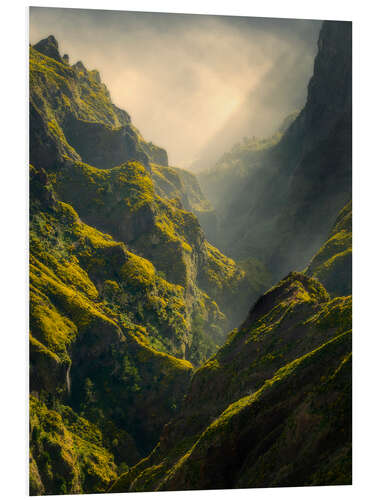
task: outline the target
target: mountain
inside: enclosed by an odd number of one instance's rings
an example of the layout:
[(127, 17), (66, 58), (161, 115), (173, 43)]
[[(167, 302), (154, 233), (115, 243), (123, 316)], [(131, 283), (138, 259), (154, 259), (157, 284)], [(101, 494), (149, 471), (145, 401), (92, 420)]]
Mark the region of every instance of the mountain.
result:
[(163, 197), (170, 199), (178, 198), (181, 202), (184, 209), (193, 212), (197, 217), (204, 231), (205, 237), (210, 241), (216, 238), (217, 230), (217, 217), (215, 211), (203, 194), (197, 179), (192, 173), (180, 168), (151, 164), (151, 170), (152, 176), (157, 194)]
[(168, 164), (166, 151), (146, 141), (133, 125), (128, 114), (114, 105), (96, 70), (88, 71), (81, 61), (70, 66), (68, 55), (60, 56), (56, 39), (51, 36), (30, 48), (30, 427), (30, 494), (84, 493), (105, 491), (118, 475), (151, 451), (166, 424), (179, 409), (194, 368), (214, 352), (229, 330), (244, 316), (248, 307), (268, 285), (256, 267), (257, 278), (253, 284), (249, 273), (208, 242), (195, 214), (204, 214), (208, 220), (215, 217), (192, 175)]
[[(306, 99), (306, 86), (311, 76), (314, 59), (317, 49), (316, 45), (322, 21), (302, 21), (292, 22), (295, 26), (300, 23), (303, 27), (299, 36), (293, 40), (293, 29), (289, 31), (287, 27), (289, 20), (285, 20), (284, 29), (289, 32), (286, 38), (289, 42), (289, 46), (282, 46), (286, 39), (281, 37), (282, 43), (277, 49), (278, 57), (274, 58), (265, 73), (257, 82), (252, 78), (248, 81), (245, 77), (243, 83), (248, 85), (249, 90), (243, 97), (224, 122), (207, 141), (196, 156), (196, 160), (189, 166), (196, 174), (214, 165), (219, 156), (230, 150), (232, 146), (238, 139), (251, 134), (260, 137), (267, 137), (273, 134), (275, 125), (295, 109), (301, 109)], [(270, 21), (257, 19), (256, 23), (264, 23), (265, 33), (270, 28)], [(265, 48), (264, 63), (268, 61), (270, 56)], [(271, 29), (268, 33), (273, 37), (278, 35)], [(265, 37), (265, 46), (269, 45)], [(279, 43), (275, 37), (275, 44)], [(253, 77), (257, 76), (255, 71)]]
[[(220, 220), (226, 216), (226, 212), (237, 195), (243, 189), (243, 185), (248, 179), (254, 175), (257, 169), (261, 169), (271, 147), (279, 143), (283, 135), (288, 128), (298, 115), (298, 112), (294, 112), (286, 117), (273, 135), (264, 139), (260, 139), (256, 137), (243, 137), (242, 141), (237, 143), (232, 146), (231, 150), (223, 154), (215, 164), (214, 166), (197, 174), (198, 180), (204, 194), (211, 202)], [(218, 239), (221, 236), (225, 244), (225, 236), (219, 228), (216, 234)]]
[(312, 259), (307, 269), (307, 275), (317, 278), (326, 288), (329, 293), (336, 296), (352, 294), (352, 204), (350, 201), (341, 211), (328, 237), (327, 241)]
[[(30, 48), (30, 491), (31, 495), (52, 494), (346, 484), (351, 484), (351, 197), (350, 23), (323, 23), (313, 77), (310, 83), (307, 104), (298, 116), (290, 117), (270, 140), (247, 139), (219, 161), (214, 174), (225, 204), (207, 201), (194, 175), (169, 164), (166, 151), (145, 140), (126, 112), (114, 106), (97, 70), (87, 70), (81, 61), (70, 66), (68, 55), (61, 56), (53, 35)], [(237, 262), (215, 247), (217, 241), (237, 258)]]
[[(318, 279), (293, 271), (263, 295), (252, 308), (242, 326), (231, 333), (223, 346), (195, 372), (179, 413), (164, 429), (159, 442), (150, 455), (121, 476), (110, 489), (114, 492), (296, 486), (351, 484), (351, 296), (330, 296)], [(325, 275), (326, 283), (333, 283), (336, 273), (334, 266), (328, 266)], [(348, 208), (340, 214), (333, 233), (337, 234), (337, 228)], [(327, 246), (327, 241), (312, 260), (317, 260)]]
[[(305, 107), (285, 130), (265, 143), (249, 138), (222, 158), (212, 173), (204, 173), (207, 189), (222, 188), (217, 200), (227, 194), (233, 198), (222, 210), (212, 202), (219, 216), (219, 234), (238, 258), (255, 257), (268, 263), (274, 278), (280, 275), (285, 276), (259, 298), (240, 327), (233, 330), (217, 353), (195, 370), (179, 412), (164, 428), (158, 444), (147, 457), (121, 475), (110, 488), (112, 492), (211, 489), (352, 484), (351, 444), (351, 368), (352, 342), (351, 253), (352, 249), (351, 204), (351, 23), (324, 22), (319, 39), (319, 49)], [(305, 270), (288, 272), (290, 267)]]
[[(217, 208), (218, 202), (211, 200), (219, 216), (218, 238), (212, 242), (236, 259), (241, 259), (251, 256), (262, 261), (276, 280), (295, 269), (301, 269), (320, 247), (327, 237), (339, 210), (351, 197), (352, 84), (351, 64), (351, 23), (328, 21), (322, 24), (314, 67), (314, 73), (309, 84), (306, 104), (275, 145), (274, 140), (260, 143), (255, 153), (245, 144), (240, 149), (224, 156), (216, 169), (227, 179), (234, 171), (234, 181), (221, 185), (220, 197), (224, 199), (223, 209)], [(217, 171), (200, 174), (204, 187), (209, 185)], [(215, 188), (206, 188), (205, 192), (210, 199)], [(228, 173), (223, 174), (223, 165), (228, 164)]]

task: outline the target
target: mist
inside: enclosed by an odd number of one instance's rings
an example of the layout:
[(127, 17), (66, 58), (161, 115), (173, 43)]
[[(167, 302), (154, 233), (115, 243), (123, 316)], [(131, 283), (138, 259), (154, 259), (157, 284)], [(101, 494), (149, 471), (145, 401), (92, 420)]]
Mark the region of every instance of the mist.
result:
[(61, 54), (69, 53), (71, 63), (81, 60), (88, 69), (97, 69), (110, 92), (113, 102), (130, 113), (134, 124), (146, 139), (166, 149), (168, 153), (170, 164), (189, 168), (194, 162), (202, 168), (207, 167), (223, 152), (244, 135), (263, 137), (272, 133), (286, 115), (303, 106), (317, 48), (316, 43), (321, 25), (320, 21), (170, 14), (31, 7), (30, 12), (30, 43), (34, 44), (52, 33), (58, 41)]

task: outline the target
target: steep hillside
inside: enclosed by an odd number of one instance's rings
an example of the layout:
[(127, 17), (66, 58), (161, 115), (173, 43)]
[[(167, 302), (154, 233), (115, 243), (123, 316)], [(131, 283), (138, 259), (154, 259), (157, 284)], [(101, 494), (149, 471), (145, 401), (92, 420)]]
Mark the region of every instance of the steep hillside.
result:
[[(226, 265), (223, 258), (222, 272), (215, 276), (223, 290), (231, 294), (237, 287), (242, 290), (238, 316), (233, 312), (230, 300), (221, 300), (211, 293), (215, 291), (206, 278), (206, 263), (214, 262), (197, 219), (191, 212), (213, 214), (205, 201), (193, 176), (154, 162), (163, 160), (163, 151), (145, 141), (131, 123), (129, 116), (111, 103), (109, 94), (96, 71), (87, 71), (80, 62), (72, 66), (51, 58), (31, 47), (30, 58), (30, 153), (31, 163), (46, 170), (59, 199), (73, 206), (83, 221), (127, 244), (139, 255), (151, 261), (157, 271), (170, 282), (183, 287), (189, 315), (205, 316), (201, 310), (193, 311), (193, 306), (211, 299), (211, 306), (205, 308), (214, 312), (206, 324), (218, 343), (223, 336), (245, 313), (249, 300), (255, 300), (257, 295), (252, 289), (246, 295), (245, 290), (249, 282), (241, 268), (225, 272)], [(53, 47), (58, 54), (57, 42), (50, 37), (37, 44), (40, 51)], [(200, 290), (196, 282), (207, 283), (207, 289)], [(227, 319), (217, 310), (216, 301)], [(76, 122), (81, 124), (76, 135)]]
[(330, 233), (327, 241), (313, 258), (308, 267), (307, 271), (307, 275), (312, 276), (320, 280), (324, 285), (330, 294), (336, 296), (352, 294), (352, 204), (350, 201), (341, 211), (333, 228)]
[[(158, 444), (149, 456), (121, 476), (112, 487), (110, 491), (150, 491), (159, 490), (351, 484), (351, 355), (352, 299), (350, 295), (332, 298), (318, 280), (301, 273), (293, 272), (265, 293), (252, 308), (243, 324), (230, 334), (226, 342), (215, 355), (195, 371), (179, 414), (165, 427)], [(308, 267), (306, 274), (325, 272), (320, 274), (327, 284), (332, 286), (332, 294), (337, 295), (348, 287), (348, 272), (337, 272), (337, 263), (347, 254), (342, 245), (335, 245), (335, 240), (348, 241), (351, 236), (351, 202), (341, 211), (327, 241), (323, 245)]]
[[(346, 37), (350, 31), (350, 24), (324, 23), (307, 105), (292, 124), (264, 145), (250, 139), (238, 149), (240, 158), (245, 147), (248, 160), (263, 159), (248, 184), (233, 176), (232, 190), (243, 188), (244, 195), (222, 212), (221, 226), (216, 226), (216, 216), (192, 174), (168, 165), (167, 152), (144, 139), (126, 112), (114, 106), (97, 70), (89, 71), (80, 62), (70, 66), (68, 56), (62, 56), (52, 35), (30, 49), (30, 494), (52, 494), (328, 484), (348, 484), (351, 480), (351, 299), (350, 292), (351, 218), (349, 164), (350, 117)], [(225, 229), (239, 261), (229, 258), (214, 246), (220, 230)], [(306, 267), (305, 273), (292, 272), (271, 288), (273, 278), (291, 267)], [(228, 169), (243, 172), (235, 161)], [(263, 264), (271, 266), (271, 276)]]
[(111, 491), (135, 491), (278, 486), (330, 484), (347, 484), (351, 482), (351, 296), (331, 300), (319, 282), (298, 273), (292, 273), (259, 300), (240, 329), (233, 332), (224, 346), (195, 373), (179, 416), (165, 428), (158, 445), (148, 457), (122, 476), (114, 485)]
[(168, 167), (157, 165), (152, 165), (152, 175), (158, 194), (169, 199), (178, 198), (181, 200), (182, 204), (185, 209), (193, 212), (197, 217), (204, 231), (206, 237), (209, 241), (213, 241), (217, 236), (217, 218), (215, 212), (203, 194), (195, 176), (189, 172), (180, 168)]
[(293, 269), (301, 269), (320, 247), (332, 226), (338, 211), (351, 197), (351, 139), (352, 135), (351, 60), (351, 23), (327, 21), (323, 23), (319, 39), (313, 77), (309, 83), (307, 101), (305, 106), (277, 144), (255, 155), (256, 161), (249, 159), (245, 170), (239, 166), (238, 176), (242, 179), (222, 192), (225, 203), (219, 226), (219, 237), (213, 242), (236, 259), (254, 257), (262, 261), (277, 280)]
[(245, 270), (208, 243), (194, 212), (211, 212), (193, 176), (168, 166), (166, 151), (145, 141), (132, 124), (128, 114), (113, 105), (97, 71), (89, 71), (80, 63), (70, 66), (68, 56), (60, 57), (56, 40), (51, 36), (30, 48), (30, 389), (30, 490), (32, 494), (104, 492), (117, 476), (148, 453), (157, 442), (164, 426), (178, 411), (187, 388), (193, 368), (212, 354), (266, 284), (257, 280), (253, 287)]
[[(39, 411), (48, 418), (58, 419), (56, 433), (66, 435), (63, 414), (61, 423), (53, 411), (61, 414), (61, 404), (72, 407), (76, 419), (80, 414), (102, 437), (91, 441), (91, 433), (83, 437), (88, 447), (92, 445), (102, 447), (104, 470), (101, 462), (95, 463), (96, 486), (91, 486), (89, 491), (101, 491), (116, 475), (118, 466), (133, 463), (153, 446), (165, 424), (178, 408), (187, 386), (192, 368), (190, 363), (167, 354), (187, 332), (183, 317), (184, 301), (181, 287), (172, 285), (156, 275), (155, 270), (150, 262), (128, 251), (123, 243), (116, 242), (109, 236), (83, 223), (70, 205), (57, 201), (45, 172), (32, 167), (31, 171), (30, 270), (30, 392), (41, 401), (30, 407), (31, 420), (39, 421)], [(52, 449), (48, 448), (49, 441), (55, 442), (54, 435), (48, 435), (49, 426), (45, 429), (42, 418), (40, 432), (45, 433), (44, 441), (39, 445), (31, 427), (31, 446), (33, 458), (32, 477), (42, 476), (42, 487), (46, 493), (60, 493), (64, 487), (67, 492), (87, 491), (85, 474), (76, 472), (86, 466), (73, 456), (82, 456), (59, 436), (62, 445), (52, 444)], [(63, 475), (59, 463), (66, 468), (67, 452), (75, 464), (70, 484), (61, 485), (57, 477)], [(50, 474), (47, 481), (43, 479), (45, 460), (49, 465)], [(107, 455), (114, 463), (107, 472)]]
[(113, 455), (104, 448), (102, 434), (96, 426), (76, 414), (67, 406), (60, 405), (59, 411), (49, 410), (46, 405), (36, 398), (32, 397), (30, 401), (30, 432), (31, 436), (30, 457), (30, 495), (40, 495), (53, 493), (60, 494), (91, 492), (104, 492), (115, 478), (117, 469), (113, 459)]
[[(299, 113), (295, 112), (285, 118), (280, 126), (272, 136), (264, 139), (260, 139), (256, 137), (244, 137), (241, 142), (234, 145), (231, 150), (221, 156), (214, 166), (198, 173), (197, 177), (205, 195), (212, 203), (220, 218), (224, 217), (229, 207), (233, 200), (243, 188), (243, 182), (247, 183), (250, 178), (262, 167), (263, 163), (269, 152), (269, 149), (279, 143), (284, 133), (295, 119)], [(226, 238), (219, 230), (218, 237)]]
[(100, 168), (110, 168), (130, 159), (141, 161), (147, 165), (150, 159), (165, 164), (169, 163), (165, 151), (145, 141), (136, 128), (132, 125), (130, 117), (126, 112), (116, 107), (111, 101), (109, 93), (96, 70), (88, 71), (80, 61), (71, 66), (68, 61), (68, 56), (62, 59), (59, 53), (57, 41), (52, 35), (30, 48), (30, 162), (48, 169), (55, 170), (64, 163), (64, 159), (80, 160)]

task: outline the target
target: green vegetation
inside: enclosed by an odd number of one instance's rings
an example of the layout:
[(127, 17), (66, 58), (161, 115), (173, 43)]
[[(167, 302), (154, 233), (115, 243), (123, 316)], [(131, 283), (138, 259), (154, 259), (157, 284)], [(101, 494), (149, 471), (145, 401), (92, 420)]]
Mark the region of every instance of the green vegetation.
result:
[[(33, 475), (31, 490), (37, 493), (104, 491), (115, 477), (148, 453), (157, 441), (164, 425), (178, 412), (193, 369), (187, 358), (198, 365), (214, 352), (227, 327), (227, 320), (212, 296), (199, 286), (197, 277), (205, 267), (206, 251), (203, 232), (190, 206), (183, 207), (179, 201), (163, 194), (150, 172), (149, 160), (167, 162), (164, 151), (144, 141), (131, 124), (128, 115), (114, 106), (97, 73), (87, 71), (81, 63), (72, 66), (30, 48), (30, 139), (32, 164), (30, 168), (30, 383), (34, 404), (33, 410), (57, 419), (59, 453), (48, 458), (48, 472), (44, 467), (41, 456), (48, 452), (31, 433), (32, 458), (30, 464)], [(87, 451), (81, 453), (70, 443), (77, 442), (76, 431), (67, 420), (67, 408), (101, 433), (101, 441), (95, 443), (103, 457), (113, 457), (104, 468), (102, 458), (91, 458), (96, 464), (96, 480), (89, 480)], [(230, 274), (237, 272), (240, 280), (244, 273), (220, 253), (223, 283), (216, 277), (222, 294), (231, 287)], [(171, 176), (180, 179), (177, 169), (153, 164), (153, 168)], [(60, 479), (60, 461), (69, 456), (63, 466), (70, 470), (67, 483)], [(102, 148), (107, 151), (117, 151), (118, 157), (101, 157)], [(178, 195), (189, 200), (183, 183)], [(49, 428), (41, 421), (40, 426), (47, 437)]]
[[(95, 258), (85, 244), (86, 235), (71, 241), (81, 265), (101, 291), (103, 281), (110, 279), (118, 282), (120, 289), (118, 294), (122, 301), (129, 300), (125, 278), (105, 271), (115, 256), (122, 262), (119, 269), (127, 270), (119, 244), (108, 241), (109, 237), (132, 247), (132, 254), (150, 261), (155, 270), (157, 279), (148, 278), (147, 306), (140, 304), (141, 283), (133, 283), (131, 295), (137, 294), (137, 304), (126, 312), (132, 321), (146, 325), (152, 344), (179, 356), (196, 351), (195, 346), (191, 350), (192, 341), (205, 344), (206, 355), (191, 354), (196, 362), (212, 352), (214, 347), (245, 313), (249, 304), (260, 291), (249, 286), (250, 281), (238, 267), (219, 252), (204, 244), (204, 235), (197, 219), (192, 212), (209, 213), (210, 209), (192, 175), (176, 168), (151, 163), (159, 154), (155, 145), (147, 144), (154, 157), (138, 154), (143, 143), (138, 133), (125, 139), (119, 135), (119, 127), (129, 127), (130, 119), (126, 113), (113, 106), (108, 93), (95, 72), (87, 71), (80, 62), (72, 67), (31, 49), (31, 102), (38, 114), (39, 119), (33, 122), (31, 129), (38, 132), (38, 137), (31, 137), (31, 157), (42, 163), (49, 176), (49, 185), (58, 199), (74, 209), (86, 224), (86, 234), (92, 226), (104, 233), (109, 244), (95, 249)], [(213, 262), (212, 255), (216, 251), (215, 266), (220, 268), (220, 272), (213, 271), (214, 287), (206, 278), (206, 261)], [(111, 150), (123, 155), (117, 166), (113, 166), (113, 158), (106, 163), (101, 152)], [(193, 316), (202, 318), (204, 334), (191, 331)], [(89, 90), (96, 99), (83, 100), (79, 96), (86, 95)], [(241, 290), (241, 301), (234, 300), (234, 289)], [(46, 122), (50, 124), (45, 129), (46, 136), (41, 144), (41, 132)], [(92, 233), (89, 237), (91, 247), (96, 245)], [(50, 79), (53, 83), (53, 100), (49, 89)], [(46, 149), (55, 155), (45, 159)], [(166, 314), (167, 296), (171, 307)], [(155, 286), (165, 291), (155, 294)], [(160, 330), (160, 321), (163, 316), (164, 327)], [(86, 150), (94, 136), (96, 141)], [(173, 292), (165, 281), (174, 286)], [(75, 223), (74, 232), (80, 231)], [(171, 293), (177, 298), (171, 301)], [(145, 324), (145, 316), (151, 320)], [(90, 157), (91, 165), (86, 162)]]
[(159, 446), (145, 459), (120, 477), (111, 488), (113, 492), (248, 487), (334, 484), (351, 484), (351, 297), (331, 299), (320, 283), (300, 273), (291, 273), (285, 279), (272, 288), (256, 303), (242, 327), (232, 333), (216, 354), (195, 372), (183, 409), (164, 431)]
[(307, 273), (309, 276), (313, 276), (320, 280), (331, 294), (336, 296), (341, 295), (347, 295), (351, 293), (352, 267), (352, 205), (350, 201), (340, 212), (334, 226), (329, 235), (328, 239), (315, 255), (308, 266)]
[[(30, 49), (30, 494), (98, 493), (108, 491), (142, 491), (228, 487), (346, 484), (350, 482), (350, 419), (351, 301), (348, 275), (341, 270), (351, 252), (351, 207), (344, 208), (327, 240), (304, 273), (291, 272), (273, 287), (274, 266), (271, 274), (251, 246), (247, 248), (239, 264), (212, 245), (218, 235), (217, 217), (192, 174), (169, 165), (166, 151), (143, 139), (126, 112), (114, 106), (97, 70), (88, 71), (80, 61), (71, 67), (67, 58), (61, 59), (56, 40), (51, 36)], [(270, 152), (280, 148), (291, 118), (274, 137), (265, 141), (247, 139), (222, 159), (214, 174), (221, 183), (229, 174), (234, 191)], [(272, 234), (274, 220), (263, 225), (262, 232)], [(263, 191), (257, 183), (252, 189)]]
[[(97, 459), (98, 475), (103, 474), (103, 481), (91, 484), (88, 479), (83, 480), (81, 469), (85, 467), (85, 455), (66, 451), (74, 457), (70, 484), (60, 485), (58, 458), (55, 454), (49, 461), (49, 479), (40, 469), (39, 452), (35, 451), (31, 462), (34, 477), (32, 491), (61, 492), (104, 491), (119, 471), (126, 470), (128, 463), (132, 464), (156, 441), (163, 426), (177, 409), (192, 370), (191, 364), (167, 354), (181, 348), (187, 337), (186, 309), (182, 287), (170, 284), (158, 275), (150, 262), (128, 251), (123, 243), (116, 242), (111, 237), (83, 223), (70, 205), (57, 201), (48, 177), (32, 166), (31, 189), (33, 194), (42, 193), (43, 197), (32, 197), (30, 209), (30, 343), (30, 377), (31, 391), (48, 412), (53, 411), (62, 403), (87, 420), (102, 432), (104, 453), (108, 456), (113, 455), (113, 469), (110, 477)], [(63, 432), (62, 440), (70, 440), (70, 433)], [(146, 411), (145, 418), (139, 421), (140, 411)], [(158, 418), (150, 419), (151, 412), (156, 412)], [(31, 435), (31, 444), (39, 450)], [(50, 195), (45, 203), (45, 192)], [(114, 368), (123, 365), (123, 370)]]
[[(215, 165), (199, 173), (198, 178), (203, 191), (214, 207), (217, 212), (220, 216), (225, 212), (232, 198), (236, 197), (243, 186), (257, 170), (270, 149), (277, 145), (280, 141), (288, 127), (294, 120), (299, 113), (295, 112), (287, 116), (276, 132), (270, 137), (266, 138), (248, 137), (244, 137), (241, 142), (234, 144), (231, 150), (223, 154), (218, 160)], [(215, 243), (216, 239), (211, 242)]]
[(64, 494), (105, 492), (116, 477), (117, 469), (112, 456), (103, 446), (102, 434), (96, 426), (75, 414), (68, 406), (60, 405), (55, 410), (51, 410), (36, 398), (31, 396), (30, 405), (30, 495), (51, 494)]
[[(312, 469), (311, 464), (316, 464), (316, 454), (323, 458), (326, 452), (315, 450), (319, 443), (321, 447), (324, 440), (328, 440), (326, 448), (335, 450), (341, 462), (331, 477), (335, 484), (350, 484), (351, 471), (350, 458), (350, 375), (350, 335), (347, 333), (337, 337), (282, 368), (256, 392), (230, 405), (202, 434), (192, 447), (165, 475), (158, 485), (157, 489), (202, 489), (216, 487), (253, 487), (297, 485), (301, 486), (325, 484), (321, 478), (329, 479), (330, 465), (323, 461)], [(247, 449), (242, 456), (229, 450), (241, 449), (241, 443), (244, 439), (257, 442), (257, 450)], [(210, 473), (214, 457), (220, 457), (220, 462), (215, 462), (215, 474)], [(235, 469), (231, 477), (225, 473), (230, 463)], [(279, 418), (277, 430), (273, 428), (273, 420)], [(333, 437), (333, 431), (346, 426)], [(286, 397), (294, 390), (294, 398)], [(340, 395), (335, 394), (334, 389), (340, 390)], [(325, 382), (320, 381), (324, 372)], [(327, 401), (327, 393), (333, 395)], [(322, 369), (325, 362), (328, 366)]]

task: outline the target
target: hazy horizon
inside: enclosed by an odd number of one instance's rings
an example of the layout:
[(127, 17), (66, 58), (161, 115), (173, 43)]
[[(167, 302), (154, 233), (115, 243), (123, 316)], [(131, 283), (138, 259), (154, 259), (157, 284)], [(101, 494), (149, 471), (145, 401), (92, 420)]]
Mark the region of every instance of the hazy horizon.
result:
[(304, 105), (308, 80), (312, 73), (321, 21), (262, 18), (148, 13), (138, 12), (30, 7), (30, 43), (34, 44), (52, 33), (58, 41), (61, 54), (68, 53), (71, 63), (81, 60), (88, 69), (97, 69), (110, 92), (114, 103), (129, 112), (134, 124), (146, 139), (166, 149), (171, 164), (186, 167), (197, 158), (217, 154), (244, 135), (264, 136), (272, 133), (286, 115)]

